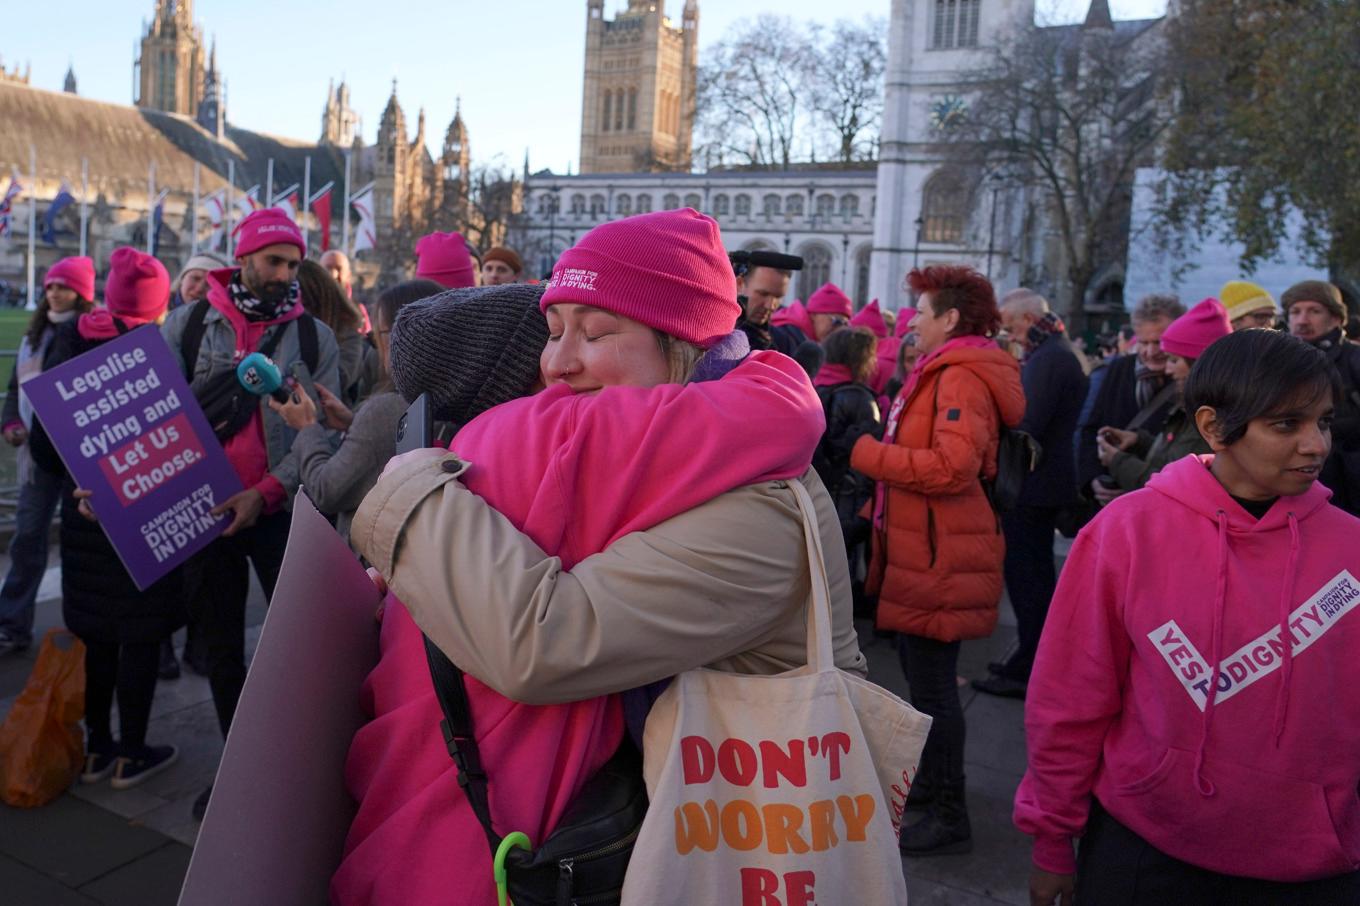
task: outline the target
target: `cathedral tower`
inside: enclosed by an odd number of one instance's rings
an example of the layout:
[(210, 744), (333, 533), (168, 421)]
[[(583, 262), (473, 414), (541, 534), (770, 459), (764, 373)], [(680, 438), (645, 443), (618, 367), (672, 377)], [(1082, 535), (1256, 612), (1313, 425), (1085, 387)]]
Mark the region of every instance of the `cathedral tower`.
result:
[(141, 41), (140, 56), (135, 66), (139, 90), (136, 106), (194, 117), (204, 97), (204, 52), (201, 30), (193, 23), (192, 0), (157, 0), (156, 12)]
[(664, 15), (662, 0), (629, 0), (627, 9), (611, 20), (604, 19), (604, 0), (587, 0), (587, 35), (581, 140), (580, 173), (629, 172), (644, 170), (689, 170), (691, 159), (698, 44), (698, 0), (686, 0), (680, 27)]
[(223, 91), (224, 87), (217, 69), (215, 39), (210, 52), (208, 65), (204, 78), (203, 98), (197, 109), (197, 120), (200, 126), (210, 133), (220, 141), (224, 138), (226, 117), (225, 102)]
[(358, 132), (359, 117), (350, 105), (350, 93), (346, 82), (342, 79), (338, 89), (332, 81), (328, 91), (328, 98), (323, 113), (321, 144), (343, 149), (352, 145)]

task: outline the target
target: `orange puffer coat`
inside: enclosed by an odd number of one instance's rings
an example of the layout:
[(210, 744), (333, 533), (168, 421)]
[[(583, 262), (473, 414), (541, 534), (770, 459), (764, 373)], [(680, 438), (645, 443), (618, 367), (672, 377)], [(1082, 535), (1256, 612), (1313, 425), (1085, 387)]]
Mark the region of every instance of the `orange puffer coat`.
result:
[(1013, 428), (1021, 422), (1026, 405), (1017, 361), (993, 345), (984, 348), (958, 347), (945, 350), (925, 367), (901, 415), (893, 443), (881, 442), (865, 435), (852, 451), (851, 467), (885, 485), (884, 533), (876, 533), (868, 587), (879, 592), (878, 625), (882, 628), (944, 641), (986, 637), (994, 630), (1002, 587), (1003, 538), (999, 521), (982, 489), (981, 476), (995, 477), (999, 431), (998, 417)]

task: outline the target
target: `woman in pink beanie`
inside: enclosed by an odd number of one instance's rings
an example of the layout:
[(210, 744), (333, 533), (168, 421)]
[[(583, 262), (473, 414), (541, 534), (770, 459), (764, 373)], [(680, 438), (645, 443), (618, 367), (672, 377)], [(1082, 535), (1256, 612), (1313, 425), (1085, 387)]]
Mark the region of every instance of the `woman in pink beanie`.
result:
[(417, 277), (432, 280), (449, 289), (477, 286), (477, 270), (465, 239), (460, 232), (435, 232), (421, 238), (416, 245), (417, 263)]
[(27, 649), (31, 643), (36, 596), (47, 564), (49, 531), (58, 498), (64, 468), (44, 469), (35, 465), (29, 441), (35, 426), (33, 409), (21, 391), (21, 385), (51, 367), (52, 343), (57, 327), (92, 309), (95, 292), (95, 268), (89, 257), (71, 257), (58, 260), (47, 272), (43, 281), (43, 296), (31, 318), (20, 344), (0, 419), (4, 439), (17, 450), (19, 490), (15, 532), (9, 546), (10, 568), (0, 592), (0, 655)]
[[(162, 642), (185, 622), (182, 574), (178, 569), (143, 591), (137, 588), (100, 526), (82, 511), (73, 479), (66, 475), (61, 512), (62, 606), (64, 624), (85, 643), (85, 722), (87, 730), (86, 761), (79, 781), (90, 785), (108, 778), (116, 791), (131, 788), (165, 770), (178, 759), (174, 745), (148, 745), (146, 737), (158, 673)], [(170, 297), (170, 278), (164, 266), (151, 256), (125, 246), (113, 252), (105, 288), (105, 305), (60, 326), (53, 342), (53, 365), (89, 352), (132, 329), (161, 320)], [(34, 455), (61, 469), (60, 460), (35, 431)], [(116, 696), (121, 731), (115, 740), (111, 725), (111, 710)]]
[[(689, 595), (686, 582), (705, 581), (707, 555), (770, 562), (748, 549), (779, 537), (790, 568), (750, 583), (763, 589), (800, 580), (801, 523), (780, 479), (813, 481), (829, 557), (843, 551), (832, 505), (808, 467), (822, 428), (821, 406), (805, 375), (791, 359), (774, 352), (752, 353), (736, 325), (735, 281), (715, 222), (689, 209), (644, 215), (601, 225), (562, 255), (541, 302), (550, 332), (539, 362), (545, 390), (491, 409), (461, 427), (448, 453), (421, 451), (394, 459), (355, 515), (350, 542), (390, 583), (380, 642), (381, 658), (363, 690), (374, 719), (356, 735), (345, 773), (359, 807), (330, 896), (339, 904), (435, 902), (458, 890), (457, 903), (493, 902), (491, 852), (437, 731), (440, 713), (423, 659), (422, 629), (463, 669), (497, 834), (524, 831), (536, 847), (551, 833), (585, 780), (629, 746), (624, 725), (638, 732), (650, 701), (637, 687), (803, 632), (803, 615), (749, 590), (729, 570), (727, 583), (709, 579), (703, 593)], [(662, 596), (632, 593), (637, 579), (612, 573), (605, 585), (620, 594), (600, 601), (543, 601), (524, 583), (545, 560), (586, 575), (616, 570), (620, 559), (646, 566), (647, 581), (672, 589)], [(675, 543), (645, 538), (665, 523), (718, 542), (683, 569), (656, 549), (676, 550)], [(836, 602), (836, 652), (842, 668), (864, 669), (853, 635), (847, 579)], [(760, 673), (779, 670), (777, 653), (755, 656)], [(552, 611), (551, 620), (522, 617), (540, 605)], [(653, 548), (600, 553), (613, 545)]]
[[(1212, 452), (1196, 428), (1192, 416), (1178, 400), (1159, 433), (1154, 435), (1146, 431), (1130, 431), (1107, 427), (1100, 431), (1097, 442), (1099, 458), (1124, 491), (1136, 490), (1144, 486), (1151, 477), (1170, 463), (1189, 455), (1200, 455)], [(1207, 298), (1172, 323), (1162, 335), (1161, 349), (1168, 354), (1167, 374), (1182, 392), (1195, 361), (1216, 341), (1232, 332), (1226, 309), (1217, 299)]]

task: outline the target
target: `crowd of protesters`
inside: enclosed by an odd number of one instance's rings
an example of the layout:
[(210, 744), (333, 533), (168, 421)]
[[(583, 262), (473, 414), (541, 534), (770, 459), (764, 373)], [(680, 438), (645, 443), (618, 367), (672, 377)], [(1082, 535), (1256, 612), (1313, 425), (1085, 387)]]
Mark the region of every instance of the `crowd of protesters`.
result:
[[(176, 762), (176, 746), (146, 740), (155, 684), (179, 675), (171, 634), (188, 626), (184, 662), (208, 678), (221, 733), (228, 733), (246, 676), (245, 612), (251, 568), (271, 598), (289, 532), (290, 502), (301, 488), (369, 565), (383, 594), (381, 655), (364, 688), (369, 721), (352, 740), (344, 784), (358, 807), (330, 893), (336, 903), (435, 902), (457, 888), (466, 902), (492, 902), (491, 861), (475, 804), (458, 789), (424, 652), (428, 639), (466, 674), (482, 759), (516, 781), (497, 790), (497, 816), (543, 840), (587, 781), (640, 735), (658, 684), (696, 666), (772, 675), (802, 664), (809, 569), (793, 481), (815, 502), (831, 587), (835, 662), (864, 675), (856, 616), (894, 641), (913, 705), (933, 719), (898, 841), (909, 858), (971, 850), (958, 660), (963, 641), (992, 636), (1004, 591), (1016, 613), (1017, 643), (971, 684), (981, 693), (1025, 700), (1029, 768), (1015, 798), (1015, 824), (1034, 838), (1033, 903), (1360, 903), (1360, 718), (1345, 690), (1360, 629), (1346, 621), (1360, 568), (1360, 348), (1345, 336), (1349, 310), (1338, 287), (1315, 279), (1272, 293), (1243, 280), (1188, 308), (1170, 294), (1138, 299), (1126, 330), (1098, 340), (1090, 361), (1042, 294), (1021, 287), (1003, 295), (969, 266), (931, 265), (906, 274), (904, 308), (861, 306), (830, 282), (800, 301), (786, 298), (798, 259), (727, 256), (716, 223), (691, 209), (640, 215), (597, 226), (561, 255), (546, 286), (526, 282), (521, 258), (510, 248), (477, 249), (455, 232), (419, 240), (413, 280), (389, 279), (370, 307), (357, 303), (350, 260), (333, 250), (312, 261), (301, 232), (281, 210), (258, 211), (240, 224), (233, 262), (196, 254), (173, 280), (158, 260), (126, 247), (112, 254), (100, 301), (92, 260), (68, 258), (51, 267), (9, 385), (2, 432), (19, 453), (21, 484), (9, 572), (0, 591), (0, 654), (29, 648), (52, 516), (60, 508), (63, 618), (86, 645), (86, 764), (79, 781), (133, 787)], [(213, 427), (245, 490), (217, 504), (227, 529), (181, 569), (138, 593), (20, 391), (23, 382), (138, 325), (157, 324), (203, 408), (210, 411), (246, 355), (264, 350), (301, 388)], [(397, 422), (421, 393), (446, 429), (439, 447), (396, 456)], [(1059, 532), (1077, 538), (1059, 578), (1053, 546)], [(1038, 452), (1018, 474), (1010, 451), (1026, 436)], [(202, 819), (212, 787), (193, 806)]]

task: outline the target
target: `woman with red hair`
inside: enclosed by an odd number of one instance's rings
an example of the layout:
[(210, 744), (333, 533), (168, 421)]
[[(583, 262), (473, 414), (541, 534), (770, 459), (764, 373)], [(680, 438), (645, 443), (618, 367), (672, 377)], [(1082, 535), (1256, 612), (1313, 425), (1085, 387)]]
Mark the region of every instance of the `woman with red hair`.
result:
[(964, 718), (958, 694), (957, 663), (961, 640), (988, 637), (995, 627), (1002, 588), (1003, 537), (981, 481), (996, 476), (999, 425), (1018, 426), (1026, 408), (1018, 364), (992, 340), (1001, 324), (993, 286), (977, 270), (962, 266), (934, 266), (911, 271), (906, 282), (919, 301), (910, 323), (921, 355), (891, 408), (882, 442), (866, 435), (853, 448), (850, 467), (878, 482), (874, 516), (874, 554), (866, 590), (879, 593), (878, 626), (899, 633), (899, 654), (914, 706), (934, 719), (907, 805), (930, 807), (926, 818), (902, 829), (900, 843), (905, 856), (970, 851), (971, 832), (964, 799)]

